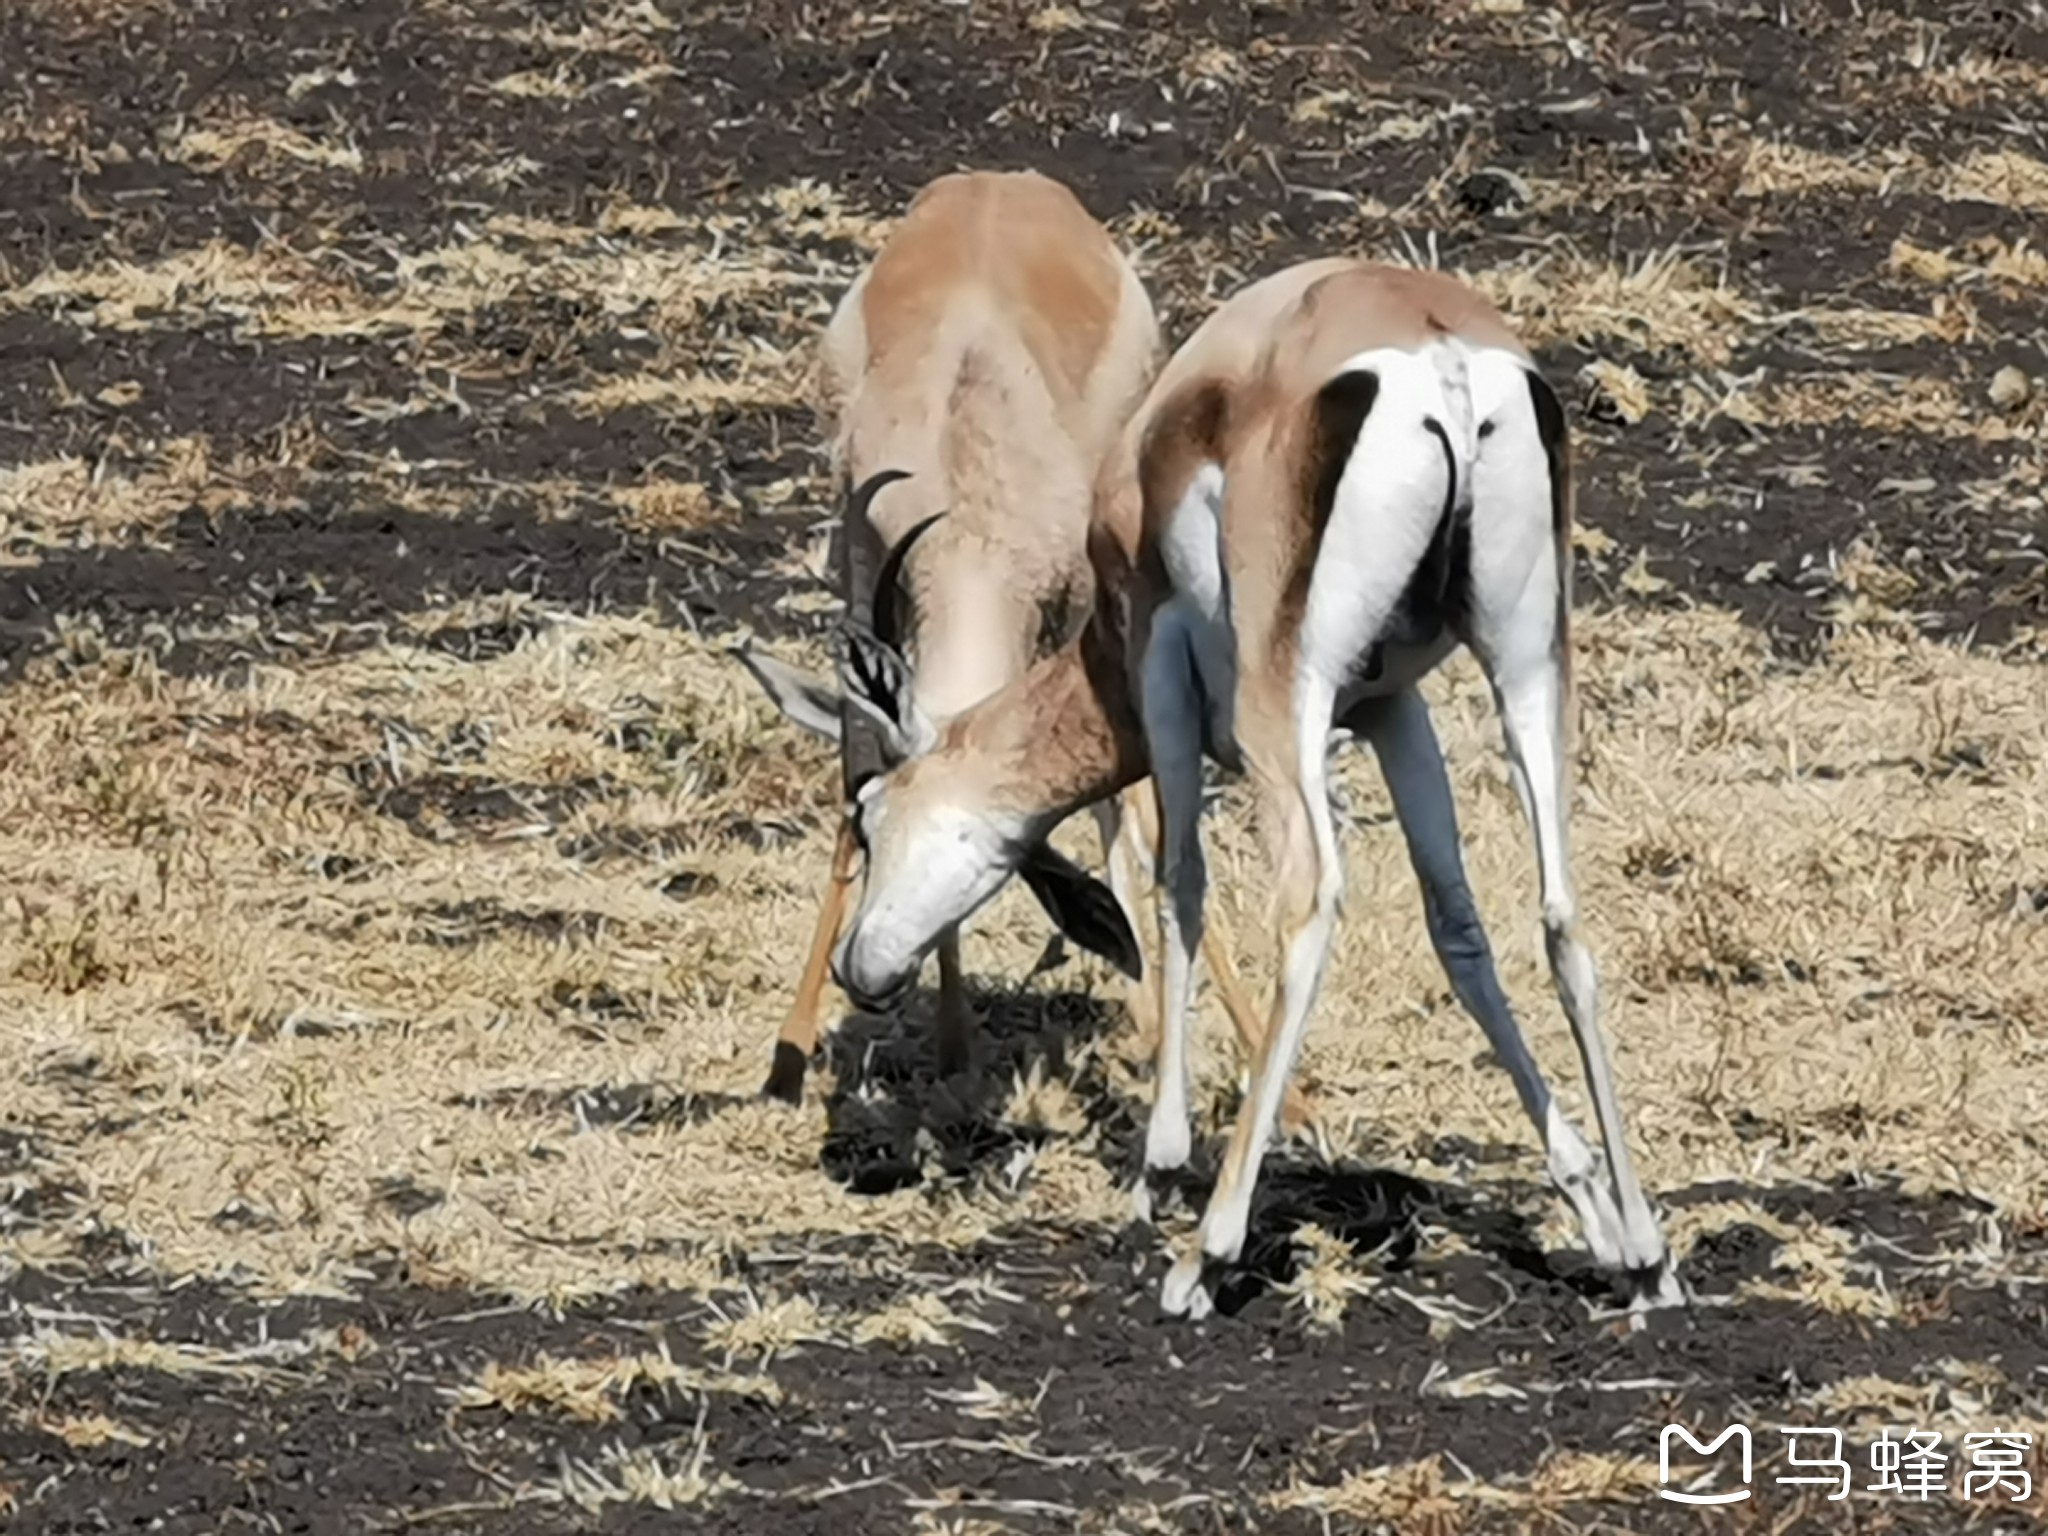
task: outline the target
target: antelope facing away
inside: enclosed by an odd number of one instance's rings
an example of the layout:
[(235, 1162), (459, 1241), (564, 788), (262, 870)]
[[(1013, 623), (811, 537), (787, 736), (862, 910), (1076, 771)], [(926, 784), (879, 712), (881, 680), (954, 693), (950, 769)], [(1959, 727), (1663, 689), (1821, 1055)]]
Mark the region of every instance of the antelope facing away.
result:
[[(849, 489), (840, 532), (848, 623), (839, 688), (754, 652), (740, 654), (775, 703), (797, 724), (839, 742), (848, 809), (877, 773), (927, 750), (944, 724), (1060, 646), (1086, 615), (1092, 579), (1085, 548), (1096, 467), (1145, 391), (1160, 355), (1159, 327), (1141, 282), (1108, 233), (1062, 184), (1030, 172), (951, 174), (924, 187), (873, 263), (839, 303), (823, 339), (824, 381), (838, 425), (833, 458)], [(1136, 901), (1142, 870), (1115, 814), (1103, 815), (1116, 892), (1110, 891), (1035, 838), (991, 855), (956, 817), (935, 822), (917, 864), (901, 864), (850, 815), (841, 827), (809, 955), (777, 1046), (765, 1091), (796, 1102), (817, 1037), (822, 988), (860, 855), (909, 922), (924, 924), (928, 896), (951, 905), (930, 931), (940, 956), (939, 1068), (948, 1076), (968, 1064), (970, 1033), (958, 948), (958, 925), (1017, 870), (1058, 927), (1136, 980), (1143, 962), (1124, 904)], [(852, 938), (834, 968), (857, 1004), (884, 1009), (899, 1001), (918, 969), (906, 956), (888, 956), (889, 985), (864, 986), (881, 955)], [(1253, 1045), (1259, 1028), (1243, 1003), (1232, 1014)]]
[[(1204, 929), (1206, 873), (1199, 832), (1202, 757), (1250, 774), (1272, 877), (1278, 984), (1255, 1070), (1196, 1241), (1161, 1287), (1166, 1310), (1201, 1315), (1212, 1305), (1204, 1271), (1242, 1253), (1254, 1187), (1324, 970), (1345, 883), (1326, 779), (1332, 736), (1370, 741), (1381, 764), (1422, 891), (1429, 934), (1456, 994), (1482, 1027), (1546, 1145), (1548, 1167), (1600, 1264), (1627, 1277), (1637, 1306), (1681, 1300), (1661, 1229), (1635, 1176), (1598, 1018), (1595, 968), (1578, 936), (1567, 844), (1566, 732), (1569, 713), (1570, 454), (1562, 406), (1502, 317), (1475, 293), (1444, 275), (1336, 258), (1302, 264), (1240, 290), (1168, 362), (1104, 466), (1091, 549), (1099, 584), (1089, 623), (1072, 642), (951, 724), (922, 758), (862, 788), (857, 815), (875, 863), (846, 944), (858, 985), (883, 992), (1007, 858), (1065, 815), (1152, 776), (1159, 811), (1164, 1005), (1146, 1167), (1173, 1170), (1189, 1156), (1186, 1024), (1194, 954)], [(1477, 655), (1501, 713), (1512, 778), (1535, 838), (1549, 967), (1576, 1040), (1607, 1153), (1605, 1170), (1554, 1099), (1509, 1007), (1466, 878), (1448, 776), (1417, 684), (1462, 642)], [(929, 869), (943, 839), (982, 851), (947, 866), (948, 889), (907, 898), (890, 873)]]

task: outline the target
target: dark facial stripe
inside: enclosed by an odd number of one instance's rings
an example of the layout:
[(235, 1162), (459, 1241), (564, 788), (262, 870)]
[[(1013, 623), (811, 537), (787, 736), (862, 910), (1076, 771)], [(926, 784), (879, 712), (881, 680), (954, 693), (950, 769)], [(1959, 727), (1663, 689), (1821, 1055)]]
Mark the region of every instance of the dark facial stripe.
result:
[(1038, 626), (1035, 638), (1035, 653), (1041, 657), (1048, 656), (1063, 646), (1074, 628), (1077, 608), (1073, 584), (1064, 582), (1052, 591), (1041, 596), (1038, 603)]

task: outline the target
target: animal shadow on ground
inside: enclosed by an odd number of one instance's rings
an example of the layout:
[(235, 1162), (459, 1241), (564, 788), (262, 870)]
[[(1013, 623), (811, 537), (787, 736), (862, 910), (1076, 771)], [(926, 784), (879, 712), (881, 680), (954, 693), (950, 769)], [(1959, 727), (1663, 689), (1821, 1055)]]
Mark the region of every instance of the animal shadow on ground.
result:
[[(976, 1020), (974, 1070), (951, 1079), (939, 1078), (935, 1046), (936, 990), (919, 987), (899, 1018), (853, 1011), (825, 1036), (824, 1051), (834, 1074), (820, 1164), (827, 1175), (857, 1194), (878, 1196), (927, 1181), (1002, 1177), (1013, 1156), (1060, 1133), (1034, 1115), (1017, 1116), (1019, 1083), (1064, 1084), (1069, 1124), (1091, 1136), (1094, 1153), (1128, 1186), (1139, 1178), (1149, 1101), (1118, 1091), (1109, 1078), (1108, 1054), (1131, 1044), (1119, 1037), (1129, 1025), (1121, 1003), (1077, 990), (1003, 990), (969, 982), (968, 995)], [(1345, 1157), (1327, 1161), (1298, 1141), (1274, 1148), (1264, 1162), (1243, 1255), (1220, 1275), (1214, 1299), (1226, 1317), (1296, 1276), (1300, 1264), (1295, 1234), (1312, 1223), (1391, 1275), (1411, 1268), (1430, 1226), (1453, 1232), (1475, 1255), (1457, 1266), (1466, 1278), (1486, 1281), (1478, 1295), (1497, 1297), (1503, 1281), (1563, 1287), (1591, 1301), (1613, 1301), (1619, 1295), (1582, 1254), (1546, 1254), (1528, 1216), (1504, 1203), (1537, 1191), (1496, 1182), (1486, 1194)], [(1218, 1136), (1157, 1192), (1197, 1214), (1209, 1198), (1224, 1137)]]
[[(1297, 1235), (1305, 1225), (1320, 1228), (1388, 1276), (1413, 1268), (1428, 1228), (1442, 1228), (1462, 1240), (1474, 1256), (1453, 1266), (1462, 1281), (1483, 1282), (1470, 1300), (1500, 1299), (1500, 1284), (1561, 1286), (1590, 1301), (1613, 1302), (1621, 1295), (1584, 1255), (1544, 1252), (1528, 1215), (1501, 1202), (1496, 1194), (1535, 1192), (1494, 1183), (1483, 1196), (1467, 1188), (1344, 1157), (1326, 1160), (1297, 1142), (1270, 1151), (1261, 1169), (1245, 1242), (1238, 1261), (1217, 1271), (1212, 1298), (1219, 1314), (1233, 1316), (1267, 1292), (1295, 1280), (1301, 1266)], [(1164, 1199), (1198, 1215), (1208, 1201), (1227, 1130), (1211, 1148), (1198, 1145), (1194, 1160), (1158, 1192)]]
[(1078, 1116), (1087, 1129), (1129, 1130), (1143, 1112), (1111, 1089), (1100, 1048), (1126, 1026), (1122, 1005), (1078, 990), (999, 989), (969, 981), (965, 990), (974, 1019), (972, 1070), (943, 1080), (936, 1064), (936, 989), (918, 987), (898, 1018), (853, 1011), (825, 1035), (824, 1048), (835, 1082), (827, 1101), (828, 1125), (820, 1158), (826, 1174), (858, 1194), (885, 1194), (917, 1183), (931, 1175), (957, 1180), (1001, 1173), (1017, 1150), (1041, 1145), (1059, 1132), (1040, 1114), (1017, 1115), (1019, 1084), (1044, 1084), (1065, 1110), (1052, 1112), (1069, 1130), (1077, 1128), (1067, 1117)]

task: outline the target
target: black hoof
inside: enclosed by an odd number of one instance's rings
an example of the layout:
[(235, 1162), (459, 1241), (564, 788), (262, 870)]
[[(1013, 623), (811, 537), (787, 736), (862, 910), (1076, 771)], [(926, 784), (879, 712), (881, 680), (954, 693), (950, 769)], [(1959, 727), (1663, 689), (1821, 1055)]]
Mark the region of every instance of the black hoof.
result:
[(801, 1105), (808, 1062), (805, 1054), (787, 1041), (777, 1041), (771, 1070), (762, 1090), (762, 1096), (777, 1099), (792, 1106)]

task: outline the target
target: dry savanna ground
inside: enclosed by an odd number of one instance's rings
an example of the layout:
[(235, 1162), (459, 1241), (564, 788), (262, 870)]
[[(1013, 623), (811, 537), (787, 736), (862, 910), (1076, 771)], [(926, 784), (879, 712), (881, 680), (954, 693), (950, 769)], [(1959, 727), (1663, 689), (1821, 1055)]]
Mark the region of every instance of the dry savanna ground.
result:
[[(2044, 1499), (1960, 1490), (1964, 1431), (2048, 1431), (2048, 513), (2047, 34), (2039, 4), (1396, 0), (1370, 8), (1161, 0), (860, 8), (841, 2), (13, 0), (0, 22), (0, 1506), (13, 1530), (968, 1532), (2039, 1529)], [(985, 1022), (979, 1090), (934, 1082), (922, 1020), (845, 1019), (799, 1111), (754, 1097), (824, 875), (834, 776), (726, 656), (738, 636), (815, 658), (835, 607), (821, 576), (832, 496), (810, 407), (810, 339), (911, 189), (960, 165), (1035, 165), (1064, 176), (1137, 254), (1176, 336), (1236, 283), (1312, 251), (1366, 251), (1463, 272), (1516, 317), (1567, 394), (1582, 443), (1578, 873), (1636, 1148), (1699, 1305), (1628, 1332), (1545, 1186), (1536, 1140), (1433, 962), (1382, 787), (1356, 754), (1339, 775), (1352, 894), (1308, 1057), (1332, 1143), (1272, 1160), (1244, 1269), (1203, 1326), (1167, 1324), (1152, 1298), (1190, 1204), (1136, 1225), (1126, 1193), (1149, 1088), (1105, 968), (1055, 954), (1029, 900), (1007, 893), (967, 943)], [(1574, 1114), (1585, 1104), (1537, 943), (1533, 864), (1474, 669), (1460, 661), (1429, 685), (1507, 987)], [(1942, 1431), (1951, 1491), (1923, 1501), (1777, 1485), (1783, 1423), (1842, 1427), (1855, 1458), (1882, 1427)], [(1654, 1497), (1661, 1425), (1757, 1427), (1758, 1495), (1693, 1513)], [(1234, 789), (1211, 824), (1220, 892), (1255, 980), (1270, 974)], [(1213, 1132), (1239, 1091), (1228, 1030), (1203, 994), (1199, 1110)]]

